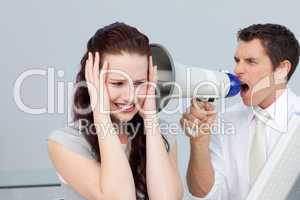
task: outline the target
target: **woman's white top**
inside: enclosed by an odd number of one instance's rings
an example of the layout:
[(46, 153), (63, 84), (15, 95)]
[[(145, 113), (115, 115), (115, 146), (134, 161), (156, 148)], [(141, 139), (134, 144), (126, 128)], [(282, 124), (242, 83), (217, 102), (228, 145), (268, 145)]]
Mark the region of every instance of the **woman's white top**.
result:
[[(61, 128), (52, 131), (48, 137), (48, 139), (56, 142), (62, 145), (66, 148), (70, 150), (87, 158), (96, 160), (96, 155), (92, 150), (91, 146), (87, 141), (82, 133), (78, 130), (78, 123), (75, 122), (72, 126), (68, 126)], [(70, 186), (68, 184), (58, 172), (56, 172), (57, 175), (62, 184), (63, 195), (65, 199), (80, 200), (85, 199), (78, 193)], [(176, 139), (175, 135), (167, 131), (161, 129), (161, 134), (165, 137), (169, 144), (169, 150), (171, 150), (172, 146), (176, 143)], [(131, 148), (131, 140), (129, 139), (127, 144), (121, 144), (128, 158), (130, 154)], [(168, 123), (163, 120), (160, 120), (159, 123)]]

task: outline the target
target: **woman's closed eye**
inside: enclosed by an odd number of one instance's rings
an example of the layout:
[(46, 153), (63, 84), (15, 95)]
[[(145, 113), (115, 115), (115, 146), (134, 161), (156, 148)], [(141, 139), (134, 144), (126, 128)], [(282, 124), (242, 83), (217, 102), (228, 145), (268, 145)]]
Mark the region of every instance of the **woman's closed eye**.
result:
[(111, 82), (110, 84), (114, 86), (120, 87), (121, 86), (125, 83), (122, 82)]
[[(119, 87), (123, 86), (125, 83), (123, 82), (111, 82), (110, 84), (114, 86)], [(132, 83), (135, 85), (133, 86), (138, 86), (146, 82), (147, 81), (139, 81)]]
[(138, 81), (133, 83), (135, 84), (133, 85), (137, 86), (142, 84), (146, 82), (147, 81)]

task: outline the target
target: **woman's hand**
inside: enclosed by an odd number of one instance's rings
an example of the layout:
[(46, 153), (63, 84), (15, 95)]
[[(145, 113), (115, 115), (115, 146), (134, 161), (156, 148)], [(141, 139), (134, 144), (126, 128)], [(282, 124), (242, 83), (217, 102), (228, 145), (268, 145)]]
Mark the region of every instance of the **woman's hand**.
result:
[[(178, 199), (182, 199), (182, 189), (180, 177), (177, 164), (177, 149), (176, 144), (170, 146), (170, 152), (167, 151), (165, 143), (161, 133), (160, 124), (158, 119), (157, 110), (155, 90), (157, 85), (157, 66), (153, 66), (152, 57), (149, 57), (149, 73), (148, 84), (146, 98), (144, 102), (142, 111), (141, 115), (144, 120), (144, 124), (146, 139), (146, 181), (147, 182), (149, 199), (171, 199), (173, 200)], [(163, 180), (159, 179), (164, 176)]]
[(104, 63), (101, 71), (99, 75), (99, 69), (100, 57), (99, 52), (95, 52), (95, 58), (93, 58), (92, 52), (88, 52), (88, 59), (86, 60), (85, 69), (85, 78), (87, 83), (89, 95), (90, 97), (90, 104), (92, 108), (93, 111), (94, 123), (98, 123), (103, 120), (107, 122), (107, 120), (110, 120), (110, 116), (109, 112), (110, 108), (109, 96), (107, 88), (107, 84), (108, 64), (109, 63), (105, 62)]
[(197, 140), (203, 136), (206, 135), (210, 135), (210, 132), (211, 126), (214, 121), (216, 117), (216, 112), (215, 112), (212, 104), (208, 102), (200, 102), (195, 99), (197, 98), (192, 98), (191, 105), (187, 110), (184, 114), (183, 112), (182, 118), (180, 119), (180, 123), (185, 132), (187, 136), (189, 136), (191, 140)]
[(156, 105), (156, 99), (155, 92), (157, 81), (157, 65), (153, 66), (152, 56), (150, 56), (149, 59), (148, 77), (147, 88), (146, 97), (143, 104), (142, 109), (139, 110), (140, 115), (145, 119), (151, 119), (156, 118), (156, 110), (157, 112)]

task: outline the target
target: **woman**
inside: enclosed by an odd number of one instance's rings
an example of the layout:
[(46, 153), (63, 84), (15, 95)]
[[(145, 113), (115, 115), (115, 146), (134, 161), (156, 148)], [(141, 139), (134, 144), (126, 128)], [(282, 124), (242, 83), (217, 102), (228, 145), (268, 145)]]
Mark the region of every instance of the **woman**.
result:
[(158, 123), (162, 123), (156, 116), (156, 105), (154, 97), (155, 91), (154, 85), (157, 81), (157, 68), (153, 66), (148, 38), (135, 28), (122, 23), (115, 23), (98, 30), (92, 38), (87, 42), (87, 50), (81, 61), (81, 67), (76, 79), (76, 83), (81, 86), (76, 89), (73, 102), (74, 126), (56, 130), (51, 133), (48, 139), (48, 147), (49, 155), (68, 195), (72, 195), (72, 200), (80, 196), (87, 199), (106, 200), (116, 199), (129, 200), (137, 199), (166, 200), (182, 199), (182, 188), (177, 163), (177, 147), (175, 139), (169, 134), (163, 134)]

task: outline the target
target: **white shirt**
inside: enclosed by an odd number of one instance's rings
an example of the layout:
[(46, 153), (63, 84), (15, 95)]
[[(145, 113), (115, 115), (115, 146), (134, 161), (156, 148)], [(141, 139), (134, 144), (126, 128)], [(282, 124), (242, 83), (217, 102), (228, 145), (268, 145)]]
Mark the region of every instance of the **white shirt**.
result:
[[(218, 123), (223, 125), (220, 130), (215, 132), (211, 137), (210, 150), (212, 162), (215, 173), (215, 181), (211, 190), (204, 199), (190, 195), (190, 198), (194, 200), (206, 199), (213, 200), (242, 200), (246, 198), (250, 188), (249, 179), (249, 157), (251, 140), (255, 129), (254, 110), (258, 108), (247, 107), (242, 104), (238, 104), (219, 116)], [(275, 102), (266, 109), (265, 109), (271, 117), (271, 121), (266, 128), (266, 150), (267, 158), (270, 156), (280, 138), (285, 136), (288, 122), (292, 115), (300, 112), (300, 100), (288, 87), (284, 92)]]

